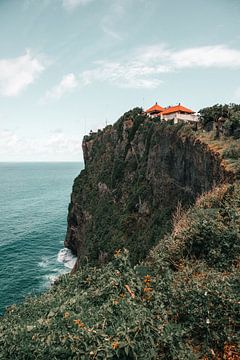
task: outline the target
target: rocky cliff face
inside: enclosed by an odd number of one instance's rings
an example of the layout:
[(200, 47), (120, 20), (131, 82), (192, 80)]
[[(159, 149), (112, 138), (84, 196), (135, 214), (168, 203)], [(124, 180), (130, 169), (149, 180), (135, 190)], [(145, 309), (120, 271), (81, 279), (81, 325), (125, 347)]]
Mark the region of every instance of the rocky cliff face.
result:
[(235, 175), (225, 170), (220, 157), (209, 150), (208, 146), (196, 139), (190, 129), (179, 125), (161, 124), (148, 119), (139, 109), (135, 109), (122, 116), (114, 126), (108, 126), (104, 130), (84, 137), (83, 145), (85, 168), (75, 180), (69, 207), (68, 224), (65, 245), (78, 255), (79, 262), (86, 257), (95, 263), (107, 261), (116, 249), (123, 247), (130, 249), (131, 259), (134, 264), (146, 256), (149, 249), (157, 243), (165, 233), (171, 229), (171, 216), (179, 203), (186, 207), (193, 203), (198, 195), (209, 190), (220, 183), (233, 181)]

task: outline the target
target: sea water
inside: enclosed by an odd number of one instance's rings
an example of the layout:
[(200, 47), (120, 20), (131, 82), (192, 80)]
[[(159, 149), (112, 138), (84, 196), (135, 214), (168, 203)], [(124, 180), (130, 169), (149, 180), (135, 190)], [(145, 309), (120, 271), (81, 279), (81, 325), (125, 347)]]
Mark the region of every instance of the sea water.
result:
[(26, 295), (41, 292), (47, 289), (58, 276), (72, 268), (76, 260), (68, 249), (62, 249), (67, 226), (67, 213), (73, 181), (83, 167), (83, 163), (0, 163), (0, 314), (9, 305), (22, 301)]

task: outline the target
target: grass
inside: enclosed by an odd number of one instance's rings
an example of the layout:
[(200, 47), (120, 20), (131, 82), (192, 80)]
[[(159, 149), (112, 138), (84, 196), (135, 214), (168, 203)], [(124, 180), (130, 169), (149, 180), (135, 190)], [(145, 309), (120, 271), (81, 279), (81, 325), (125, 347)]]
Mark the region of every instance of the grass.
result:
[(231, 137), (223, 137), (223, 136), (219, 139), (215, 139), (214, 135), (214, 131), (204, 132), (201, 130), (196, 133), (196, 137), (202, 142), (208, 144), (209, 149), (215, 153), (219, 154), (223, 158), (222, 163), (227, 170), (232, 171), (239, 175), (240, 165), (240, 139), (235, 139)]

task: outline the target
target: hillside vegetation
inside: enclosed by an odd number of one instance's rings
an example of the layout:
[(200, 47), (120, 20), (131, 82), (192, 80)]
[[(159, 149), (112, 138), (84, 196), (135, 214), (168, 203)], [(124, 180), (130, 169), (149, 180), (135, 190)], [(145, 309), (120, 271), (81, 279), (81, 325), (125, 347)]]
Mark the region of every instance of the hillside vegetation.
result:
[[(99, 267), (90, 262), (79, 262), (78, 270), (73, 275), (63, 275), (49, 291), (39, 296), (29, 298), (22, 304), (9, 307), (0, 322), (0, 359), (124, 359), (208, 360), (213, 359), (239, 360), (240, 338), (240, 183), (230, 176), (231, 183), (221, 177), (217, 186), (196, 197), (195, 202), (182, 207), (181, 202), (177, 203), (167, 226), (171, 230), (166, 234), (161, 233), (161, 238), (141, 262), (133, 262), (128, 250), (116, 243), (112, 260)], [(164, 130), (186, 139), (193, 136), (197, 142), (195, 146), (203, 146), (198, 142), (200, 136), (214, 141), (214, 129), (211, 134), (199, 131), (194, 135), (191, 130), (174, 127)], [(216, 151), (216, 164), (222, 153), (220, 147)], [(231, 135), (228, 139), (233, 145), (236, 140)], [(220, 162), (214, 171), (220, 169), (225, 163)], [(229, 161), (232, 155), (227, 155), (224, 160)], [(130, 236), (134, 242), (134, 234)], [(206, 159), (212, 159), (207, 154)]]
[(220, 154), (223, 159), (223, 162), (226, 168), (236, 173), (238, 179), (240, 175), (240, 105), (234, 104), (224, 105), (216, 104), (216, 105), (199, 110), (200, 118), (201, 130), (195, 134), (201, 141), (207, 143), (212, 151)]
[(109, 358), (136, 359), (240, 359), (238, 353), (240, 325), (240, 263), (239, 252), (240, 208), (240, 185), (224, 185), (198, 199), (196, 205), (183, 214), (179, 208), (175, 215), (173, 233), (167, 237), (152, 251), (145, 262), (135, 267), (130, 266), (127, 250), (117, 250), (113, 261), (101, 268), (85, 266), (72, 276), (64, 275), (50, 291), (38, 297), (31, 298), (21, 305), (10, 307), (0, 325), (0, 355), (2, 359), (105, 359)]

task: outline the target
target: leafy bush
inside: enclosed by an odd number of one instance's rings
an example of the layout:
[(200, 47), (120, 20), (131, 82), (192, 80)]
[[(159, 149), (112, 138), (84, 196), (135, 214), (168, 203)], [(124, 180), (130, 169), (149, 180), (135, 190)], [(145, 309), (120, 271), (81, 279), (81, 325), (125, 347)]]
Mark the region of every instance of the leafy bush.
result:
[[(213, 200), (211, 193), (204, 196), (202, 201), (198, 201), (196, 206), (188, 211), (186, 226), (177, 231), (173, 230), (173, 235), (169, 237), (168, 248), (177, 264), (181, 258), (199, 260), (204, 261), (207, 265), (220, 271), (225, 271), (234, 264), (238, 260), (240, 252), (240, 189), (239, 185), (228, 186), (228, 187), (223, 186), (223, 193), (221, 198)], [(214, 191), (217, 196), (222, 193), (219, 191)], [(207, 201), (208, 197), (210, 197), (210, 201)]]
[(236, 104), (227, 104), (223, 105), (217, 104), (210, 107), (202, 108), (204, 109), (199, 110), (200, 118), (200, 122), (202, 126), (205, 130), (209, 131), (213, 129), (213, 124), (217, 122), (219, 118), (226, 119), (223, 126), (224, 130), (224, 135), (231, 136), (235, 134), (236, 138), (238, 138), (240, 126), (240, 105)]
[(133, 119), (140, 117), (138, 116), (142, 117), (146, 118), (146, 117), (143, 113), (143, 109), (138, 107), (135, 108), (123, 114), (120, 118), (114, 125), (114, 127), (117, 131), (118, 136), (122, 141), (123, 125), (124, 121), (130, 118)]
[(207, 107), (199, 110), (200, 117), (200, 121), (204, 129), (208, 130), (212, 130), (213, 124), (217, 119), (221, 117), (221, 116), (226, 117), (228, 116), (228, 105), (225, 105), (217, 104), (210, 107)]
[(111, 187), (114, 188), (115, 188), (118, 182), (121, 181), (122, 178), (124, 174), (125, 167), (125, 163), (124, 159), (122, 159), (118, 157), (119, 158), (115, 158), (113, 165), (112, 177), (111, 182)]

